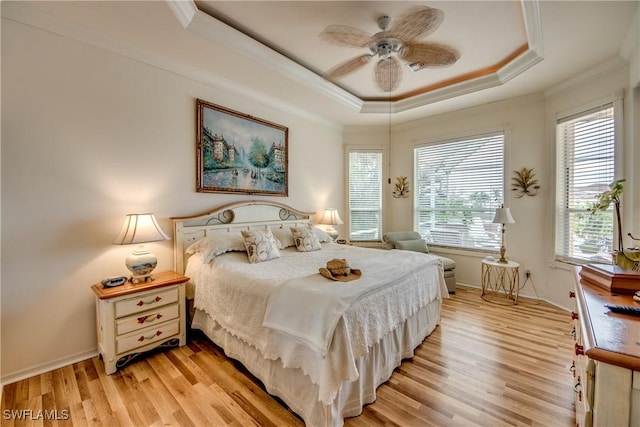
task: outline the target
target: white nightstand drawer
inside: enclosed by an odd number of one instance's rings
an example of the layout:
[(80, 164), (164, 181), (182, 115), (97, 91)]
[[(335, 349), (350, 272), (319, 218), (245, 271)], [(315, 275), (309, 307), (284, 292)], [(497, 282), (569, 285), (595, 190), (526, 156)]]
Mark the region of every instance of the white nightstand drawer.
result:
[(139, 313), (135, 315), (123, 318), (116, 321), (116, 335), (122, 335), (132, 331), (144, 328), (178, 318), (179, 314), (179, 304), (172, 304), (160, 308), (156, 310)]
[(165, 340), (176, 334), (180, 331), (180, 323), (179, 319), (175, 319), (175, 320), (161, 324), (156, 327), (151, 327), (137, 331), (131, 333), (117, 338), (116, 341), (116, 353), (120, 354), (136, 348), (150, 344), (159, 341)]
[(162, 291), (147, 293), (130, 298), (121, 300), (115, 303), (115, 317), (118, 318), (131, 314), (145, 311), (174, 302), (178, 301), (178, 289), (174, 287), (170, 289)]

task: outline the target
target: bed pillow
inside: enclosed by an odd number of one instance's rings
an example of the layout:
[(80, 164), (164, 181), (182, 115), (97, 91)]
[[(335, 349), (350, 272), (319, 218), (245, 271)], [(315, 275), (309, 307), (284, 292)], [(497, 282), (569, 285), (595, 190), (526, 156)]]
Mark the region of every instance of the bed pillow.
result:
[(253, 264), (279, 258), (280, 254), (278, 248), (278, 243), (274, 237), (270, 228), (265, 226), (264, 230), (244, 230), (241, 232), (244, 239), (244, 245), (246, 249), (249, 262)]
[(317, 227), (313, 227), (315, 233), (320, 243), (329, 243), (334, 241), (332, 237), (328, 235), (325, 231)]
[(318, 238), (312, 225), (300, 227), (292, 227), (291, 231), (296, 247), (299, 252), (305, 252), (314, 251), (322, 249), (322, 247)]
[(280, 244), (278, 249), (284, 249), (295, 245), (293, 237), (289, 227), (281, 228), (283, 227), (274, 227), (271, 229), (274, 236)]
[(240, 232), (229, 232), (227, 233), (217, 233), (197, 240), (186, 249), (186, 254), (192, 255), (199, 252), (203, 255), (203, 259), (205, 263), (211, 262), (216, 256), (233, 251), (244, 251), (246, 250), (243, 237)]
[(403, 240), (395, 242), (395, 248), (398, 249), (411, 251), (418, 252), (429, 253), (427, 245), (423, 239), (416, 239), (412, 240)]

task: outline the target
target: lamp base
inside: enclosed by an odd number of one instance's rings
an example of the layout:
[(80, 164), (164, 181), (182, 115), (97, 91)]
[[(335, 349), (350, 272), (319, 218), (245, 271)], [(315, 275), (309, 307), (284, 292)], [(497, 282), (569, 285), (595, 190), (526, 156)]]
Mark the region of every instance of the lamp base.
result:
[(510, 262), (506, 259), (505, 255), (506, 253), (506, 248), (503, 246), (501, 246), (500, 251), (500, 259), (496, 262), (501, 263), (506, 263)]
[(141, 246), (138, 249), (134, 250), (132, 254), (127, 257), (125, 263), (128, 269), (131, 271), (132, 275), (129, 280), (134, 284), (147, 281), (152, 279), (151, 274), (157, 265), (157, 257)]

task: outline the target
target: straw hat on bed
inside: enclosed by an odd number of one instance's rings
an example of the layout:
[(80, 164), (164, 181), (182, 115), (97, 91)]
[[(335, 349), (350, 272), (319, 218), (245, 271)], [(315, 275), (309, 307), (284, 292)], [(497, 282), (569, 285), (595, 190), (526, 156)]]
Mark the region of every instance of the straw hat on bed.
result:
[(360, 269), (351, 269), (346, 259), (333, 259), (329, 261), (328, 260), (326, 268), (320, 268), (319, 270), (320, 274), (329, 279), (337, 281), (346, 282), (358, 279), (362, 274)]

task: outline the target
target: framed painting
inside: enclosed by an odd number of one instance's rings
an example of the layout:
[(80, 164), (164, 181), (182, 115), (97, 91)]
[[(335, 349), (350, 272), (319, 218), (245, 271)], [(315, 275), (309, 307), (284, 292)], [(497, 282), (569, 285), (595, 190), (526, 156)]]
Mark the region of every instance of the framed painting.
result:
[(255, 195), (288, 196), (288, 128), (201, 100), (197, 98), (197, 192), (237, 193)]

